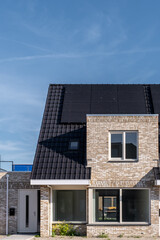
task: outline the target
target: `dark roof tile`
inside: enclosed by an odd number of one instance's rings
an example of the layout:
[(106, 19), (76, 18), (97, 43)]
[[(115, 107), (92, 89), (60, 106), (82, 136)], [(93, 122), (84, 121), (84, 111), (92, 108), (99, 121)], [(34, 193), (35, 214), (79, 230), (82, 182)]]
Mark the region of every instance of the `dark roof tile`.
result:
[[(64, 94), (65, 89), (64, 86), (56, 85), (50, 85), (47, 98), (42, 124), (37, 146), (33, 167), (31, 178), (34, 179), (84, 179), (90, 179), (90, 169), (86, 169), (85, 150), (82, 145), (77, 152), (73, 152), (68, 149), (70, 139), (81, 138), (81, 141), (85, 141), (86, 135), (85, 129), (85, 124), (62, 124), (61, 121), (62, 110), (63, 106)], [(83, 177), (78, 174), (79, 168), (83, 168), (84, 173)]]

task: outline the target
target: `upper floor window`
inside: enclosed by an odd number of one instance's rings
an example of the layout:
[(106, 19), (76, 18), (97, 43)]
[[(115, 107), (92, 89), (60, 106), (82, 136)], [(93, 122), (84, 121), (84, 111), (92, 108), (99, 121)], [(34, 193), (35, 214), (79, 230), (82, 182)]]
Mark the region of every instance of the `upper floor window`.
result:
[(117, 131), (113, 132), (110, 132), (110, 159), (120, 160), (137, 160), (138, 136), (138, 132), (136, 131)]

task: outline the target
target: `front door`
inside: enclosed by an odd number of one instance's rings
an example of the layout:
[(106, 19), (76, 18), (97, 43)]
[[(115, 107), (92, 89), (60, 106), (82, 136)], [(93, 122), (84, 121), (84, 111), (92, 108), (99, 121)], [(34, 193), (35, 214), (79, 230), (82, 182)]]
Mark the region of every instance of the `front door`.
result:
[(26, 190), (19, 190), (18, 209), (18, 232), (21, 233), (30, 233), (37, 232), (37, 190), (28, 189)]

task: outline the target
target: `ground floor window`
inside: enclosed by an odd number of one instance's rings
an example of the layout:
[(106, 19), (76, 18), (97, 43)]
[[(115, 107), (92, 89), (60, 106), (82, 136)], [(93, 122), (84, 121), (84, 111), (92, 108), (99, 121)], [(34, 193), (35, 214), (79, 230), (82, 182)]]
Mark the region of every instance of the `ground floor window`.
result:
[(122, 221), (127, 222), (149, 222), (149, 190), (122, 190)]
[(119, 221), (119, 190), (96, 190), (96, 221), (107, 221), (105, 222), (112, 221)]
[(84, 190), (54, 190), (53, 193), (53, 221), (86, 221), (86, 191)]
[(149, 190), (147, 189), (96, 189), (95, 192), (95, 205), (94, 203), (95, 209), (95, 221), (98, 222), (149, 222), (150, 203), (149, 200)]

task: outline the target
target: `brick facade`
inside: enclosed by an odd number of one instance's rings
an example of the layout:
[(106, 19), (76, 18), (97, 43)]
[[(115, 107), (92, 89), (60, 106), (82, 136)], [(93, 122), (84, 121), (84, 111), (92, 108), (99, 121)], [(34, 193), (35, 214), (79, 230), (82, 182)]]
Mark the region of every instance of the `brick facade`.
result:
[[(125, 115), (121, 116), (106, 116), (91, 116), (91, 115), (87, 117), (87, 152), (88, 166), (91, 167), (91, 183), (90, 188), (146, 188), (146, 187), (150, 189), (151, 209), (151, 225), (147, 226), (136, 225), (136, 226), (115, 225), (110, 224), (110, 226), (105, 225), (105, 223), (98, 224), (94, 223), (90, 220), (87, 226), (87, 236), (95, 236), (101, 234), (102, 232), (116, 235), (120, 234), (133, 235), (138, 235), (142, 234), (149, 235), (159, 235), (159, 189), (154, 186), (154, 180), (153, 167), (157, 167), (157, 162), (153, 160), (159, 159), (158, 126), (158, 115), (134, 116)], [(138, 161), (134, 162), (111, 162), (109, 159), (109, 132), (113, 130), (114, 131), (118, 130), (124, 131), (131, 130), (138, 131)]]
[(0, 234), (5, 234), (6, 232), (6, 178), (7, 180), (6, 175), (7, 173), (9, 176), (8, 181), (9, 185), (8, 196), (8, 209), (13, 208), (15, 208), (15, 216), (9, 216), (8, 219), (8, 226), (9, 234), (12, 234), (17, 233), (18, 221), (18, 190), (21, 189), (38, 189), (38, 187), (36, 186), (31, 186), (30, 183), (30, 173), (28, 172), (0, 172)]
[(47, 186), (43, 186), (43, 188), (41, 185), (40, 192), (40, 231), (41, 237), (45, 237), (51, 235), (50, 230), (50, 216), (51, 212), (50, 201), (50, 190)]

